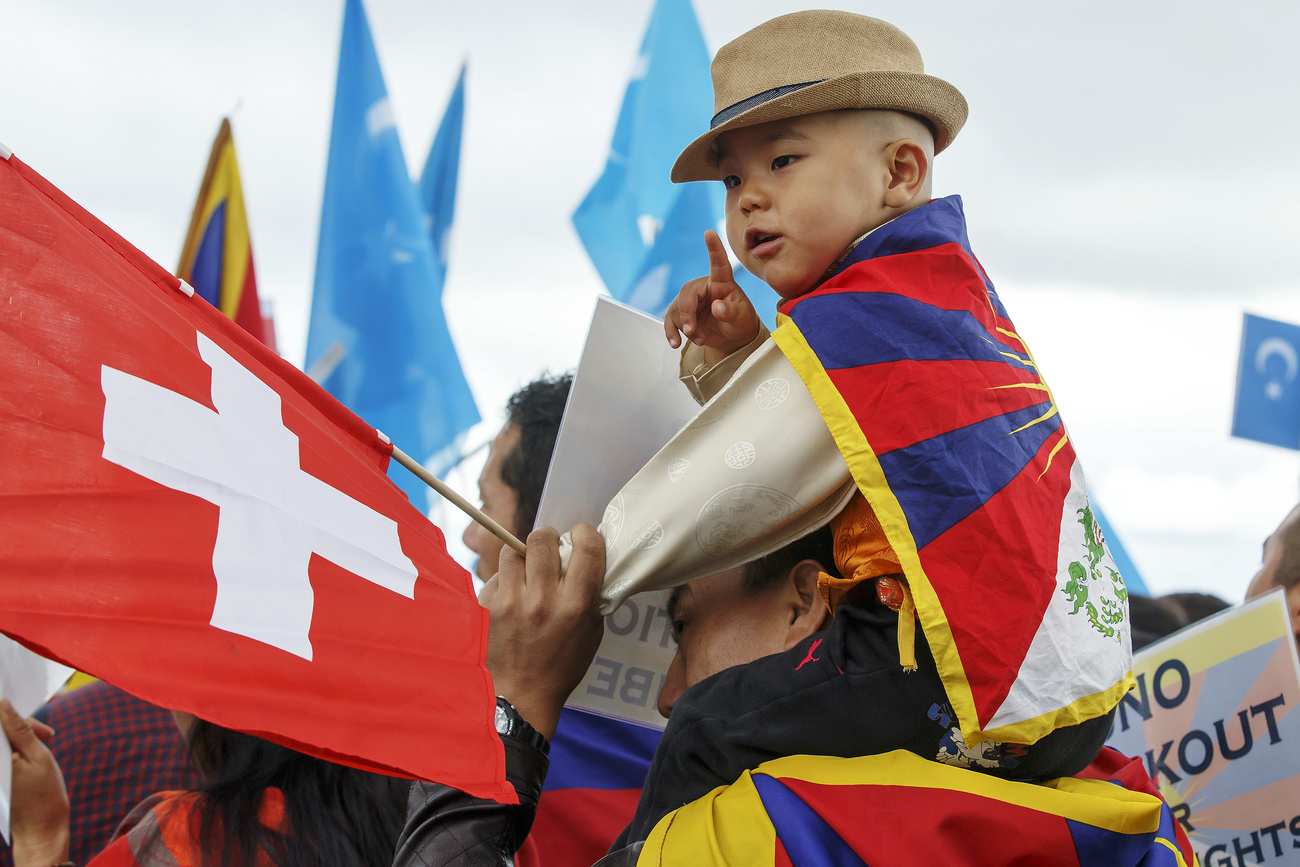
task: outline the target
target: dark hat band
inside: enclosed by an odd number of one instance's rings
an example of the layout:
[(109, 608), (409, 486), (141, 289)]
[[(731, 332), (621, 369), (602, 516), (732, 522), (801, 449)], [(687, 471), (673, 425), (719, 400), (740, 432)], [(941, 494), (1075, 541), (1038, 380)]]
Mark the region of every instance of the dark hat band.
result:
[(713, 116), (709, 129), (714, 129), (746, 111), (764, 103), (815, 84), (821, 83), (829, 79), (822, 79), (808, 82), (780, 86), (762, 92), (726, 107)]

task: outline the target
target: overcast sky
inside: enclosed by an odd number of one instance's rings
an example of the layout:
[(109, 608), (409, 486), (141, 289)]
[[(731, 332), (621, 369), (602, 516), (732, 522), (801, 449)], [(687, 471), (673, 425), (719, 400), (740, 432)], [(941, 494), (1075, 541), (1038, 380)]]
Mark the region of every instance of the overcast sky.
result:
[[(887, 18), (915, 38), (931, 71), (959, 87), (971, 105), (969, 124), (936, 163), (936, 195), (963, 195), (973, 245), (1049, 380), (1098, 499), (1154, 593), (1201, 588), (1237, 602), (1259, 563), (1261, 542), (1300, 496), (1299, 453), (1228, 437), (1243, 311), (1300, 323), (1300, 172), (1294, 52), (1300, 5), (1282, 2), (1095, 2), (1070, 4), (939, 1), (907, 4), (847, 3), (839, 7)], [(0, 142), (160, 263), (174, 270), (213, 137), (224, 114), (232, 117), (262, 297), (273, 302), (282, 353), (302, 364), (342, 15), (342, 0), (131, 0), (0, 0)], [(508, 393), (543, 370), (559, 371), (575, 365), (599, 283), (568, 218), (602, 169), (618, 108), (651, 9), (651, 0), (542, 2), (367, 0), (366, 6), (408, 162), (418, 174), (462, 60), (469, 63), (462, 175), (445, 300), (449, 321), (486, 423), (474, 438), (488, 437)], [(710, 51), (770, 17), (804, 7), (774, 0), (694, 0)], [(452, 479), (472, 497), (472, 478)]]

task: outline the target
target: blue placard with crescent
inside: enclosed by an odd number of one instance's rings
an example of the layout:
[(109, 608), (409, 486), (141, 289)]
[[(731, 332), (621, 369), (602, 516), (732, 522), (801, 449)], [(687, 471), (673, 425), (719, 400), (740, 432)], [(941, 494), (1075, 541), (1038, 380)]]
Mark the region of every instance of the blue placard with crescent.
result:
[(1300, 326), (1257, 316), (1245, 314), (1232, 431), (1232, 435), (1300, 451)]

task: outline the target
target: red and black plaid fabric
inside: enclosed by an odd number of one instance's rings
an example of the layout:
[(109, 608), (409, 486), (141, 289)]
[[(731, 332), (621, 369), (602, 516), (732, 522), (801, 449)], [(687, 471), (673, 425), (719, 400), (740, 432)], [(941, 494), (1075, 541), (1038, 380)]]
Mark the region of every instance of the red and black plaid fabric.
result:
[[(141, 700), (106, 682), (97, 681), (54, 698), (36, 714), (56, 730), (49, 744), (62, 769), (71, 801), (71, 860), (82, 865), (106, 846), (121, 819), (143, 799), (160, 791), (195, 788), (201, 782), (170, 712)], [(0, 865), (7, 867), (13, 863), (7, 846), (2, 848)]]

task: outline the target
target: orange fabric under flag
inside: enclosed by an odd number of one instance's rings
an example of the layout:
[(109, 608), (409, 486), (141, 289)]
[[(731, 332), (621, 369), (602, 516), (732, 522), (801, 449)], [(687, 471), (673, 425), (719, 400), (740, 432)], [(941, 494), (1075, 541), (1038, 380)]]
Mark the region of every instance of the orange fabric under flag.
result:
[(248, 223), (230, 123), (228, 119), (223, 119), (210, 156), (183, 248), (177, 275), (195, 288), (195, 292), (263, 343), (275, 349), (274, 333), (269, 319), (263, 317), (257, 290)]
[(370, 426), (13, 156), (0, 160), (0, 400), (0, 438), (7, 450), (0, 468), (0, 630), (43, 654), (103, 678), (146, 700), (355, 767), (444, 782), (483, 797), (515, 802), (494, 725), (495, 697), (485, 664), (488, 618), (474, 596), (470, 575), (447, 555), (444, 537), (385, 475), (393, 446)]

